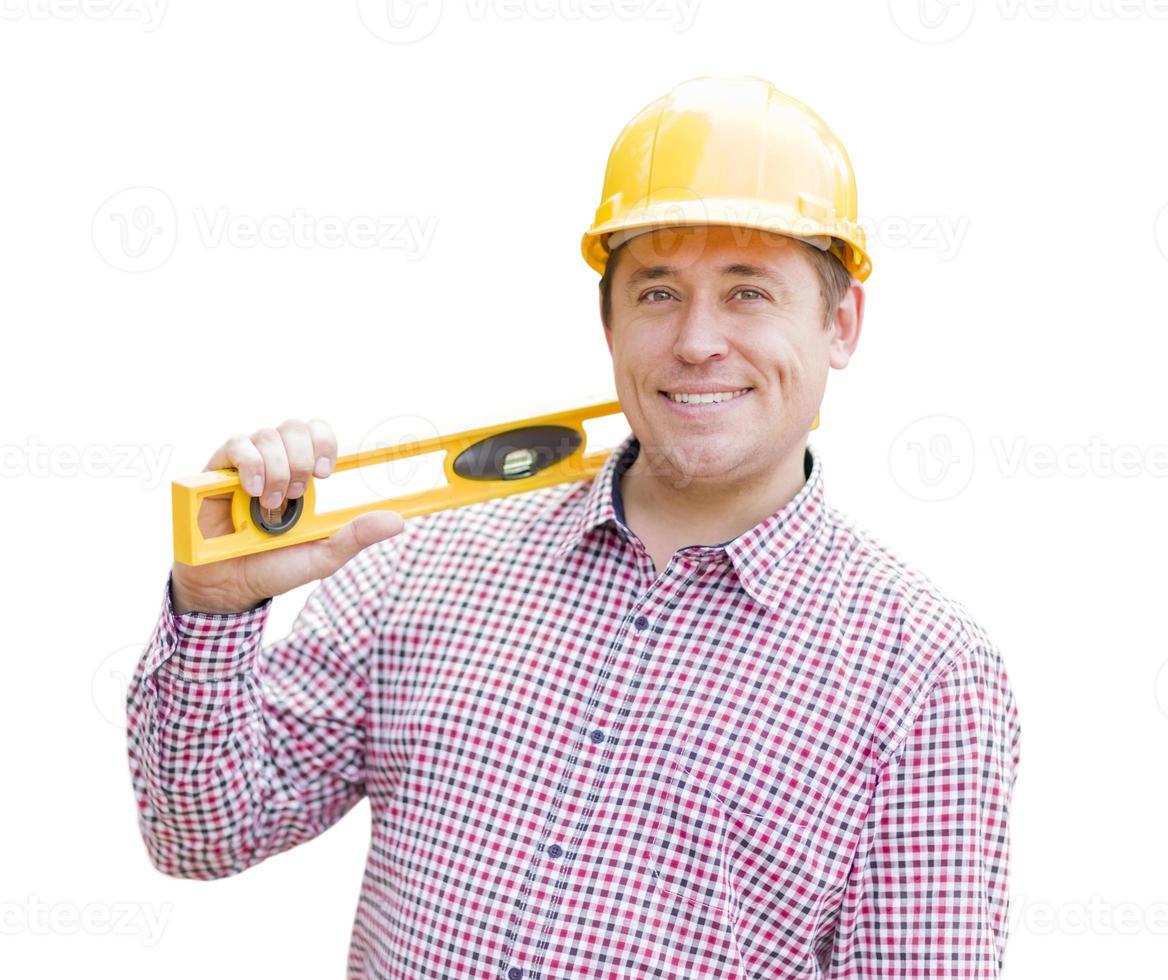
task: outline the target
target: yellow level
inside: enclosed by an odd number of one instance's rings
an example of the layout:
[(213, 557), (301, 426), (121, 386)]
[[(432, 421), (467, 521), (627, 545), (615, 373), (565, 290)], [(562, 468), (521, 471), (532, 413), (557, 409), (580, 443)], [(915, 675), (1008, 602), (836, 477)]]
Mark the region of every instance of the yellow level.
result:
[[(281, 512), (268, 511), (241, 486), (237, 469), (219, 469), (172, 481), (174, 559), (189, 565), (201, 565), (327, 537), (361, 513), (376, 510), (391, 510), (406, 518), (594, 476), (613, 450), (585, 454), (587, 440), (582, 421), (621, 413), (618, 400), (594, 405), (337, 457), (333, 473), (444, 450), (446, 486), (317, 514), (314, 478), (309, 476), (303, 496), (286, 502)], [(197, 520), (204, 500), (231, 492), (233, 531), (206, 539)]]
[[(314, 478), (309, 476), (303, 496), (286, 502), (279, 511), (269, 511), (242, 488), (236, 469), (219, 469), (172, 481), (174, 559), (189, 565), (200, 565), (275, 549), (327, 537), (361, 513), (374, 510), (391, 510), (406, 518), (595, 476), (613, 450), (609, 449), (586, 455), (587, 440), (583, 421), (621, 413), (618, 400), (588, 406), (337, 457), (333, 473), (445, 450), (443, 465), (447, 484), (433, 489), (317, 514)], [(197, 520), (204, 500), (231, 493), (233, 532), (206, 538)], [(819, 426), (818, 414), (810, 428)]]

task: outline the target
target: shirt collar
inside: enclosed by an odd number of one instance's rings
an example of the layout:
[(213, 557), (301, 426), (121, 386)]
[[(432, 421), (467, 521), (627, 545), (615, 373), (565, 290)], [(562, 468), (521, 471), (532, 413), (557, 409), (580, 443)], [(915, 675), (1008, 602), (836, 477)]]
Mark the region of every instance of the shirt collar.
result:
[[(784, 581), (792, 553), (823, 521), (826, 512), (821, 459), (808, 444), (804, 456), (805, 483), (789, 502), (735, 538), (718, 545), (690, 546), (694, 557), (714, 557), (723, 552), (729, 558), (744, 588), (758, 601), (772, 608), (778, 608), (790, 600), (789, 587)], [(592, 480), (578, 516), (571, 521), (559, 539), (554, 553), (558, 557), (566, 554), (582, 542), (594, 528), (610, 522), (626, 531), (619, 491), (619, 478), (640, 452), (639, 440), (631, 434), (610, 453)]]

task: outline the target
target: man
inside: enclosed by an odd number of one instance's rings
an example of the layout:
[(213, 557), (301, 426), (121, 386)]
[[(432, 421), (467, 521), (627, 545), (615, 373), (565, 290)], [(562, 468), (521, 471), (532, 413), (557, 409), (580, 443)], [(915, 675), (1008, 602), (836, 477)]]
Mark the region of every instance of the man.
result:
[[(1006, 941), (1010, 801), (1020, 755), (1018, 713), (1000, 653), (967, 611), (825, 502), (822, 461), (808, 443), (830, 368), (844, 368), (859, 339), (869, 261), (855, 217), (855, 188), (846, 154), (819, 117), (759, 79), (701, 79), (684, 83), (637, 115), (613, 146), (597, 221), (582, 240), (585, 257), (601, 274), (601, 315), (621, 405), (633, 431), (593, 478), (413, 519), (369, 512), (329, 539), (199, 568), (173, 566), (160, 621), (129, 689), (129, 751), (143, 835), (156, 868), (191, 879), (230, 876), (324, 831), (367, 795), (374, 829), (349, 952), (349, 977), (509, 977), (997, 978)], [(314, 419), (227, 440), (207, 468), (231, 465), (268, 505), (299, 495), (309, 475), (327, 476), (336, 448), (327, 424)], [(322, 577), (286, 639), (260, 647), (271, 596)]]

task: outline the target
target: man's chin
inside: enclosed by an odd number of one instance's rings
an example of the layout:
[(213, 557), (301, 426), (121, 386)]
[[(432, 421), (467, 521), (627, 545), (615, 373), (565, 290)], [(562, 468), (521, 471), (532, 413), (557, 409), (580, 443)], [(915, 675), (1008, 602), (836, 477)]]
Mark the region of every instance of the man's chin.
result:
[(730, 435), (704, 432), (678, 431), (672, 427), (656, 428), (639, 438), (639, 455), (646, 457), (643, 464), (648, 472), (658, 476), (683, 479), (687, 482), (718, 483), (727, 479), (751, 454), (740, 444), (741, 432)]

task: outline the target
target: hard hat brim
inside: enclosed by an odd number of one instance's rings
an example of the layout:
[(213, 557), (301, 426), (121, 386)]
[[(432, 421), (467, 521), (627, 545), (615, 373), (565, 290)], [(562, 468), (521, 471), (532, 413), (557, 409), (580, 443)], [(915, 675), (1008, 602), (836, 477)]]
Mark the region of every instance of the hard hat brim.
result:
[(582, 236), (581, 249), (585, 261), (599, 274), (603, 275), (609, 254), (608, 239), (614, 232), (661, 227), (701, 225), (743, 227), (796, 238), (827, 236), (834, 241), (831, 250), (854, 277), (863, 282), (871, 272), (871, 262), (867, 253), (864, 231), (859, 225), (843, 220), (832, 222), (793, 213), (788, 209), (774, 209), (764, 213), (756, 200), (704, 200), (682, 201), (672, 200), (662, 204), (625, 212), (617, 219), (595, 225)]

